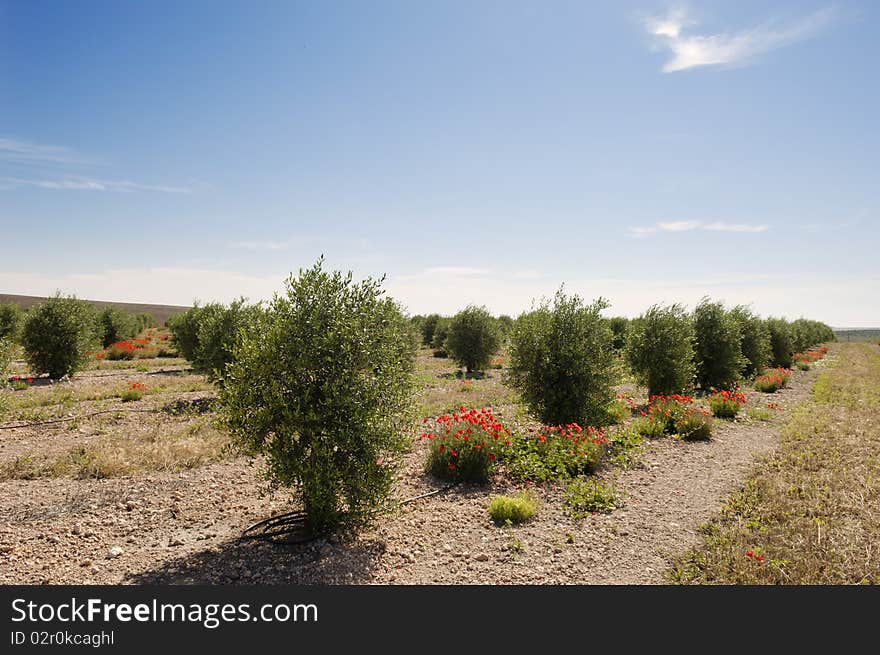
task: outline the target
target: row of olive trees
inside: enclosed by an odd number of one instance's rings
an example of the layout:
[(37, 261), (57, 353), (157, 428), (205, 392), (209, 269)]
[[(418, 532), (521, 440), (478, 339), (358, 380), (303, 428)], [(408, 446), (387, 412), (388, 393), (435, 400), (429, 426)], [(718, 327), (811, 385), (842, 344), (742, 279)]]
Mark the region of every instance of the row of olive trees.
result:
[(704, 298), (690, 314), (679, 304), (663, 306), (656, 305), (630, 323), (627, 330), (625, 351), (628, 363), (639, 381), (646, 386), (651, 394), (665, 394), (689, 391), (696, 385), (705, 390), (729, 388), (740, 380), (753, 377), (769, 366), (791, 367), (793, 354), (835, 339), (833, 331), (824, 323), (803, 319), (790, 322), (782, 318), (762, 319), (744, 305), (728, 309), (721, 303)]
[(62, 296), (60, 292), (26, 311), (13, 304), (0, 305), (0, 340), (10, 344), (17, 343), (21, 345), (31, 372), (38, 375), (46, 374), (54, 380), (73, 374), (84, 365), (90, 352), (118, 341), (134, 337), (146, 328), (157, 324), (150, 314), (130, 314), (114, 306), (98, 309), (91, 303), (69, 296)]

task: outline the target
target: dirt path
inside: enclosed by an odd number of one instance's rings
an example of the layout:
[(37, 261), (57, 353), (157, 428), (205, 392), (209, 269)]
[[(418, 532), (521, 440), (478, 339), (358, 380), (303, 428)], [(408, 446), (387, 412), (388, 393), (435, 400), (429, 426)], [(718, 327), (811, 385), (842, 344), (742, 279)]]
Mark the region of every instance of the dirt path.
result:
[[(817, 372), (795, 372), (791, 387), (771, 396), (750, 392), (750, 407), (765, 407), (769, 400), (785, 408), (767, 421), (718, 422), (712, 441), (689, 443), (667, 438), (650, 443), (643, 457), (645, 468), (605, 474), (615, 485), (625, 504), (610, 515), (596, 515), (578, 523), (564, 514), (561, 489), (552, 487), (535, 490), (542, 503), (533, 522), (510, 530), (493, 526), (486, 510), (490, 494), (512, 492), (513, 486), (500, 482), (487, 487), (460, 487), (450, 492), (411, 503), (359, 534), (290, 548), (237, 540), (241, 530), (252, 522), (288, 508), (289, 498), (284, 494), (264, 495), (258, 461), (239, 459), (206, 465), (184, 473), (95, 480), (56, 478), (0, 481), (0, 583), (319, 583), (639, 584), (660, 582), (669, 555), (696, 543), (698, 527), (749, 472), (755, 459), (773, 449), (788, 410), (807, 396)], [(399, 497), (404, 498), (437, 486), (420, 472), (424, 454), (418, 447), (409, 455), (399, 484)]]

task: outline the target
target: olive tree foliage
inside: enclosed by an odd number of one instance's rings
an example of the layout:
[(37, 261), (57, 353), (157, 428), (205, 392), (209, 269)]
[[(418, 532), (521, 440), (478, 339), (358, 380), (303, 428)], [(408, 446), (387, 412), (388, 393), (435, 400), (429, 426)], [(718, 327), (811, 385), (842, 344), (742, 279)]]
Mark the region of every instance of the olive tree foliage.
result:
[(769, 332), (771, 345), (771, 364), (776, 367), (780, 367), (791, 368), (793, 360), (793, 355), (795, 351), (795, 342), (793, 330), (790, 323), (786, 319), (772, 317), (765, 320), (765, 324)]
[(5, 377), (13, 358), (13, 345), (11, 340), (5, 337), (0, 337), (0, 390), (6, 383)]
[(500, 334), (497, 322), (486, 308), (470, 305), (452, 318), (449, 324), (445, 343), (446, 349), (451, 357), (470, 374), (487, 368), (492, 358), (498, 350), (500, 345)]
[(680, 393), (693, 389), (695, 372), (694, 357), (694, 344), (695, 338), (692, 318), (680, 303), (666, 306), (654, 305), (643, 314), (630, 322), (626, 342), (626, 358), (638, 381), (648, 387), (650, 395)]
[(425, 316), (421, 321), (419, 325), (422, 336), (422, 343), (427, 346), (432, 345), (436, 328), (439, 322), (442, 320), (440, 315), (435, 313)]
[(242, 448), (266, 455), (269, 479), (280, 485), (295, 487), (300, 494), (310, 528), (316, 533), (344, 523), (361, 523), (384, 505), (393, 484), (395, 455), (406, 449), (405, 427), (412, 418), (412, 374), (415, 350), (408, 323), (396, 302), (383, 296), (382, 280), (369, 279), (355, 284), (350, 274), (323, 271), (323, 258), (312, 268), (290, 276), (283, 294), (276, 294), (254, 330), (244, 332), (226, 372), (220, 393), (223, 421)]
[(18, 305), (11, 303), (0, 304), (0, 339), (6, 339), (13, 341), (17, 339), (23, 318), (24, 313)]
[(566, 295), (561, 288), (551, 302), (545, 301), (537, 308), (520, 316), (515, 323), (511, 337), (509, 383), (519, 391), (533, 413), (545, 424), (556, 425), (578, 422), (587, 425), (605, 425), (609, 419), (608, 408), (614, 398), (615, 370), (615, 355), (612, 329), (599, 313), (609, 305), (602, 297), (587, 306), (578, 295)]
[(827, 325), (821, 322), (803, 318), (799, 318), (791, 323), (791, 327), (793, 336), (793, 347), (796, 352), (802, 352), (807, 350), (824, 342), (829, 342), (837, 340), (832, 329)]
[(619, 316), (609, 318), (608, 321), (609, 326), (613, 334), (613, 343), (615, 350), (620, 351), (624, 349), (626, 341), (626, 336), (630, 321), (628, 318)]
[(191, 358), (194, 368), (207, 374), (210, 378), (222, 382), (227, 365), (234, 359), (234, 350), (245, 331), (258, 329), (262, 311), (260, 304), (248, 305), (246, 299), (240, 298), (227, 306), (216, 303), (205, 305), (198, 314), (196, 334), (196, 345)]
[(198, 334), (200, 318), (203, 309), (196, 300), (193, 306), (183, 313), (173, 315), (168, 320), (168, 324), (171, 331), (171, 342), (182, 357), (192, 362), (198, 347)]
[(693, 319), (695, 335), (695, 357), (697, 382), (702, 389), (729, 389), (739, 380), (745, 361), (741, 348), (742, 338), (741, 326), (735, 315), (727, 311), (722, 302), (713, 302), (704, 297), (694, 310)]
[(29, 310), (22, 328), (21, 341), (29, 367), (36, 374), (48, 374), (51, 379), (58, 379), (73, 374), (85, 364), (90, 351), (100, 347), (96, 314), (93, 306), (72, 296), (64, 296), (57, 293), (45, 302)]
[(139, 333), (138, 326), (135, 316), (114, 306), (109, 306), (101, 310), (98, 316), (98, 330), (102, 343), (102, 347), (107, 348), (112, 344), (132, 337)]
[(748, 306), (740, 305), (730, 310), (731, 316), (738, 322), (742, 336), (741, 347), (741, 352), (743, 359), (741, 373), (743, 378), (752, 378), (762, 373), (771, 362), (772, 348), (769, 331), (763, 319), (758, 316)]

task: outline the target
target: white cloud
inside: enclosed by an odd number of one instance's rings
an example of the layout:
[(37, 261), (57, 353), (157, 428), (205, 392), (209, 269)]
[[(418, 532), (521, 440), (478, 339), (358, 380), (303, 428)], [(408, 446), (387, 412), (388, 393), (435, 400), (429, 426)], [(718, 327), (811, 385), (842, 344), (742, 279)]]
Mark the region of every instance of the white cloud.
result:
[(768, 230), (769, 226), (765, 224), (756, 224), (730, 223), (719, 221), (708, 223), (697, 221), (674, 221), (670, 222), (659, 222), (652, 226), (632, 226), (627, 228), (629, 235), (635, 238), (643, 238), (661, 232), (669, 232), (676, 233), (696, 230), (744, 233), (760, 233)]
[(431, 267), (424, 270), (425, 274), (430, 275), (463, 276), (483, 275), (490, 272), (486, 269), (467, 267)]
[(170, 193), (191, 193), (191, 189), (187, 187), (142, 184), (129, 181), (110, 181), (78, 177), (57, 180), (35, 179), (27, 179), (11, 177), (2, 177), (0, 181), (0, 186), (7, 189), (24, 186), (28, 186), (51, 190), (77, 190), (127, 193), (139, 191)]
[(677, 232), (690, 231), (700, 227), (700, 222), (696, 221), (676, 221), (674, 222), (661, 222), (657, 224), (657, 228), (662, 231), (669, 232)]
[(702, 226), (701, 229), (712, 231), (739, 232), (742, 233), (758, 233), (767, 231), (770, 227), (764, 224), (754, 225), (736, 223), (714, 222)]
[(253, 251), (284, 251), (290, 248), (290, 242), (268, 241), (238, 241), (229, 244), (229, 248)]
[(62, 164), (80, 164), (88, 162), (69, 148), (60, 146), (35, 144), (11, 138), (0, 138), (0, 160), (23, 163)]
[(686, 7), (676, 7), (663, 17), (650, 17), (645, 20), (645, 29), (657, 39), (658, 45), (669, 50), (672, 56), (663, 66), (663, 72), (669, 73), (704, 66), (733, 66), (750, 64), (757, 56), (767, 52), (811, 37), (829, 23), (835, 13), (832, 8), (825, 8), (792, 22), (768, 21), (751, 28), (736, 32), (724, 32), (713, 34), (684, 34), (686, 28), (698, 24), (689, 16)]

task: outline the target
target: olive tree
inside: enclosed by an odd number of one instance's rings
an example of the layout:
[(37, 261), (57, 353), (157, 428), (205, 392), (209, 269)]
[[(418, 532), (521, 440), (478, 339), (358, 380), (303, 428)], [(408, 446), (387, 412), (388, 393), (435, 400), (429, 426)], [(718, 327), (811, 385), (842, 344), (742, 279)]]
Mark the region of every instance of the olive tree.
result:
[(638, 381), (648, 387), (650, 395), (685, 392), (693, 388), (695, 369), (694, 362), (694, 330), (691, 317), (679, 303), (667, 306), (654, 305), (646, 312), (630, 323), (627, 333), (626, 346), (626, 358)]
[(537, 308), (520, 316), (515, 323), (511, 338), (509, 380), (513, 387), (519, 390), (533, 413), (545, 424), (556, 425), (577, 422), (590, 425), (604, 425), (609, 418), (608, 409), (614, 398), (615, 366), (614, 336), (608, 321), (599, 313), (609, 305), (601, 298), (586, 306), (578, 295), (566, 295), (560, 288), (551, 304), (545, 301)]
[(500, 335), (497, 322), (485, 307), (479, 307), (471, 305), (454, 316), (450, 321), (445, 342), (446, 349), (459, 366), (465, 367), (468, 374), (483, 370), (488, 367), (492, 357), (497, 352), (500, 345)]
[(739, 380), (745, 360), (741, 351), (742, 337), (741, 325), (736, 316), (727, 311), (721, 302), (713, 302), (704, 297), (694, 310), (693, 319), (695, 335), (695, 357), (697, 381), (702, 389), (728, 389)]
[(382, 280), (369, 279), (355, 284), (350, 274), (323, 271), (323, 258), (313, 267), (287, 279), (284, 293), (276, 294), (256, 328), (243, 333), (227, 368), (220, 396), (224, 421), (237, 443), (249, 451), (266, 454), (269, 478), (278, 484), (298, 489), (311, 530), (319, 532), (344, 523), (361, 523), (382, 507), (393, 485), (393, 458), (407, 446), (404, 429), (411, 417), (412, 373), (415, 351), (407, 320), (394, 300), (383, 296)]
[(51, 379), (58, 379), (73, 374), (83, 366), (87, 359), (89, 351), (97, 348), (100, 344), (96, 328), (97, 320), (94, 308), (88, 303), (72, 296), (66, 297), (58, 293), (45, 302), (30, 309), (22, 327), (21, 341), (27, 361), (32, 371), (37, 374), (47, 373)]

